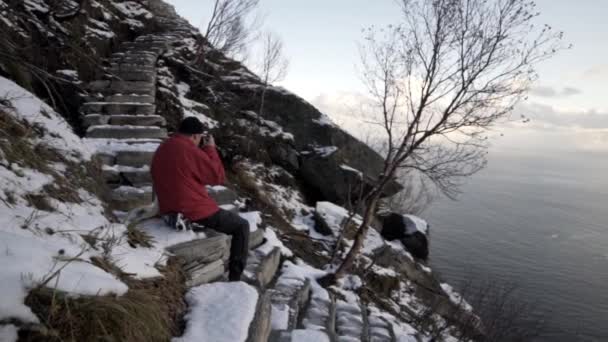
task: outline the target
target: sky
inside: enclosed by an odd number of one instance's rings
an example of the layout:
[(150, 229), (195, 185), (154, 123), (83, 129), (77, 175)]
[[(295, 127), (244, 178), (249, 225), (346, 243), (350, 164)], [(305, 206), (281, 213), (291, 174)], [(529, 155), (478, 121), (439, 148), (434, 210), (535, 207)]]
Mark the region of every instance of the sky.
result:
[[(520, 105), (517, 111), (532, 119), (527, 125), (506, 125), (497, 127), (493, 150), (517, 153), (578, 153), (583, 152), (608, 153), (608, 97), (605, 86), (608, 82), (608, 45), (606, 41), (608, 26), (605, 16), (608, 11), (608, 0), (536, 0), (537, 8), (541, 13), (537, 23), (547, 24), (565, 33), (564, 42), (574, 44), (572, 49), (564, 51), (538, 67), (540, 77), (531, 92), (528, 100)], [(358, 44), (363, 36), (361, 30), (372, 25), (381, 26), (399, 22), (400, 14), (394, 0), (310, 0), (306, 1), (284, 0), (261, 0), (261, 12), (264, 18), (264, 29), (277, 33), (284, 41), (285, 53), (290, 62), (287, 76), (281, 85), (308, 100), (339, 123), (348, 126), (361, 126), (350, 116), (352, 109), (349, 104), (364, 90), (356, 70), (359, 61)], [(195, 26), (201, 27), (211, 8), (212, 0), (167, 0)]]

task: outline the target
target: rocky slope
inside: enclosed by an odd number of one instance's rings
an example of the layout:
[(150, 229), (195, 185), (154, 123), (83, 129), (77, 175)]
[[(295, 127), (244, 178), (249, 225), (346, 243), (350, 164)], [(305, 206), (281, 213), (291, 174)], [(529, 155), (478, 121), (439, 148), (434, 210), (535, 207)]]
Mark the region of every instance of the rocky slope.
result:
[[(199, 33), (162, 0), (137, 1), (101, 0), (82, 1), (0, 0), (0, 143), (0, 191), (2, 299), (0, 306), (0, 340), (79, 340), (92, 337), (115, 341), (163, 341), (173, 338), (177, 341), (306, 341), (316, 338), (329, 341), (415, 341), (468, 339), (478, 331), (477, 319), (463, 300), (435, 279), (430, 269), (414, 259), (400, 244), (386, 242), (372, 229), (353, 273), (338, 285), (325, 289), (315, 279), (324, 275), (347, 215), (344, 205), (350, 188), (370, 185), (381, 170), (382, 158), (367, 146), (343, 131), (306, 101), (282, 88), (269, 86), (263, 116), (258, 113), (261, 82), (255, 74), (205, 45)], [(230, 239), (222, 234), (172, 231), (156, 218), (123, 225), (127, 211), (151, 204), (152, 195), (148, 164), (156, 147), (175, 127), (182, 117), (197, 116), (216, 137), (229, 178), (228, 186), (209, 189), (224, 208), (237, 212), (250, 221), (252, 240), (246, 283), (232, 284), (222, 282)], [(386, 197), (398, 192), (400, 188), (396, 182), (387, 189)], [(350, 243), (352, 227), (345, 227), (346, 246)], [(205, 60), (195, 57), (203, 49)]]

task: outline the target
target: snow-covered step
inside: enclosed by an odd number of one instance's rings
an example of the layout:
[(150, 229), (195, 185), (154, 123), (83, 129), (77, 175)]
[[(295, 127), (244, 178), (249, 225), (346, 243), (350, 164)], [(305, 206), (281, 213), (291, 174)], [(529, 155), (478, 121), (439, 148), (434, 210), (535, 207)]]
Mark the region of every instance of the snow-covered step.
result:
[(112, 115), (94, 114), (84, 115), (83, 122), (86, 127), (98, 125), (124, 125), (147, 126), (166, 126), (166, 120), (162, 116), (156, 115)]
[(368, 317), (368, 336), (370, 342), (395, 342), (396, 340), (391, 324), (387, 320), (382, 317), (373, 314)]
[(156, 107), (154, 104), (137, 102), (87, 102), (82, 105), (81, 110), (84, 114), (100, 114), (119, 115), (123, 114), (146, 115), (155, 115)]
[(115, 59), (136, 58), (138, 58), (156, 60), (157, 58), (157, 54), (152, 52), (144, 51), (125, 51), (121, 52), (112, 53), (111, 58)]
[(296, 328), (304, 307), (309, 300), (311, 287), (309, 279), (294, 278), (283, 275), (279, 277), (273, 289), (267, 291), (271, 294), (272, 310), (272, 335), (275, 339), (280, 335), (282, 331), (290, 331)]
[(336, 305), (335, 296), (331, 293), (327, 291), (327, 297), (315, 296), (313, 293), (304, 314), (301, 324), (301, 328), (306, 329), (321, 330), (331, 337), (336, 336), (334, 335), (335, 329), (335, 303)]
[(259, 293), (255, 288), (243, 282), (215, 282), (190, 289), (185, 298), (188, 305), (187, 319), (184, 334), (180, 337), (172, 339), (176, 342), (202, 341), (225, 342), (241, 341), (254, 342), (265, 342), (268, 338), (270, 305), (268, 297)]
[(124, 183), (134, 186), (148, 186), (152, 184), (152, 179), (149, 167), (147, 166), (137, 168), (133, 167), (118, 165), (108, 166), (110, 165), (103, 165), (102, 169), (102, 173), (107, 183), (111, 185), (124, 185)]
[(335, 330), (338, 342), (350, 342), (367, 341), (368, 339), (367, 332), (368, 334), (367, 319), (366, 314), (359, 303), (349, 303), (345, 301), (339, 300), (336, 303), (336, 315)]
[(121, 139), (136, 138), (143, 139), (141, 138), (154, 139), (163, 139), (167, 137), (167, 131), (163, 128), (155, 126), (144, 126), (122, 125), (121, 126), (115, 125), (96, 125), (88, 127), (86, 134), (87, 138), (100, 138)]
[(332, 342), (331, 338), (325, 332), (317, 330), (309, 329), (296, 329), (298, 330), (280, 332), (278, 336), (274, 337), (275, 338), (270, 341), (275, 342)]
[(247, 282), (259, 288), (264, 289), (273, 279), (280, 265), (281, 255), (279, 247), (275, 247), (268, 252), (262, 249), (257, 249), (250, 252), (248, 257), (247, 266), (244, 272), (244, 277)]
[(130, 186), (122, 186), (111, 191), (110, 198), (112, 205), (116, 210), (127, 211), (153, 203), (153, 194), (152, 187), (143, 187), (139, 188)]

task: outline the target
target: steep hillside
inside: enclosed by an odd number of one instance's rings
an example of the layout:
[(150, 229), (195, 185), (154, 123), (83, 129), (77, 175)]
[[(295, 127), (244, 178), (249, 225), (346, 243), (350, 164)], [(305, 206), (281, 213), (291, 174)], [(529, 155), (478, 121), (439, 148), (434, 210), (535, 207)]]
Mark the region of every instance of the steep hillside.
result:
[[(0, 0), (0, 184), (0, 273), (0, 341), (84, 340), (92, 337), (110, 341), (210, 341), (306, 341), (314, 339), (337, 341), (413, 341), (469, 339), (480, 332), (480, 324), (469, 306), (445, 284), (438, 283), (430, 269), (410, 255), (400, 242), (387, 242), (372, 228), (353, 273), (337, 285), (323, 289), (316, 280), (327, 273), (333, 251), (343, 235), (347, 246), (352, 242), (352, 224), (343, 227), (349, 213), (343, 208), (353, 188), (370, 186), (383, 167), (381, 156), (331, 122), (329, 118), (289, 90), (270, 86), (262, 116), (258, 112), (262, 82), (242, 65), (216, 52), (172, 7), (159, 0), (140, 1), (96, 0), (86, 1)], [(141, 213), (131, 210), (144, 207), (151, 212), (152, 192), (149, 164), (155, 149), (184, 116), (197, 116), (216, 137), (229, 180), (227, 186), (208, 189), (223, 208), (237, 212), (250, 222), (251, 250), (244, 283), (223, 283), (230, 238), (208, 230), (200, 233), (174, 231), (154, 216), (138, 222), (129, 220)], [(401, 188), (395, 181), (384, 195), (393, 195)], [(205, 59), (196, 58), (204, 50)]]

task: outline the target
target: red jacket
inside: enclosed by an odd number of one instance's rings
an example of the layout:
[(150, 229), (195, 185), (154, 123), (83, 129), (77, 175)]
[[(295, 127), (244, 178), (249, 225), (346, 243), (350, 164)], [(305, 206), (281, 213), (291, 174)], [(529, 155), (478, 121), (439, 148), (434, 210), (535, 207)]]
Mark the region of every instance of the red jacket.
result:
[(205, 187), (207, 185), (220, 185), (224, 183), (225, 177), (224, 169), (215, 147), (207, 146), (199, 148), (185, 135), (175, 134), (159, 146), (153, 158), (151, 169), (155, 193), (158, 198), (160, 214), (175, 213), (181, 213), (187, 218), (194, 221), (206, 218), (217, 212), (219, 208), (217, 204), (209, 195)]

